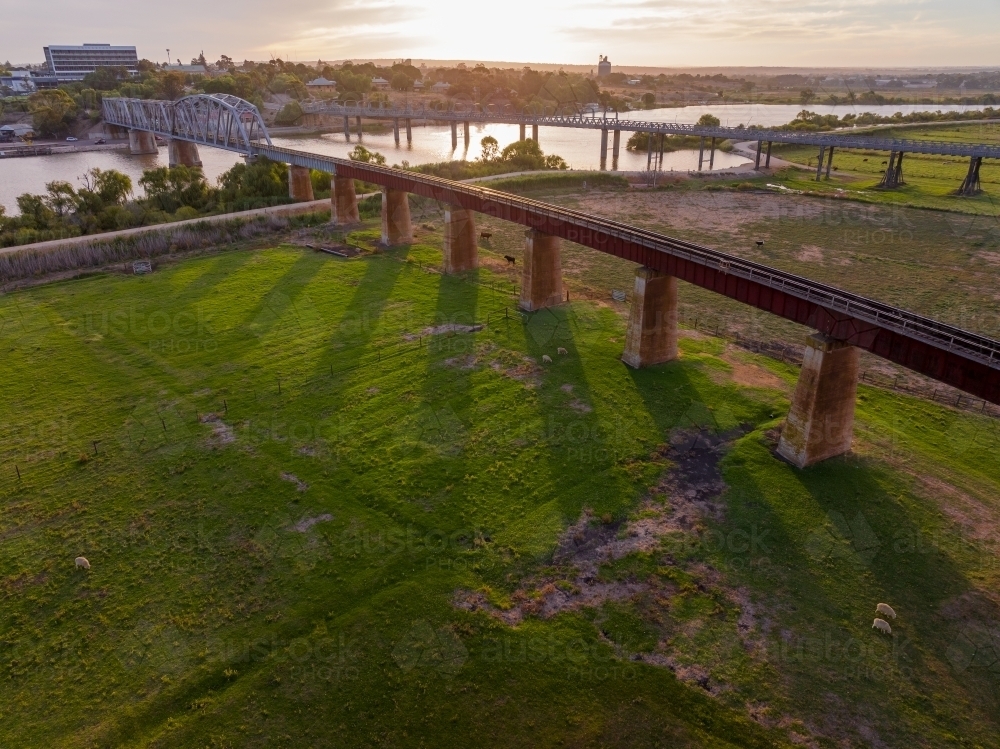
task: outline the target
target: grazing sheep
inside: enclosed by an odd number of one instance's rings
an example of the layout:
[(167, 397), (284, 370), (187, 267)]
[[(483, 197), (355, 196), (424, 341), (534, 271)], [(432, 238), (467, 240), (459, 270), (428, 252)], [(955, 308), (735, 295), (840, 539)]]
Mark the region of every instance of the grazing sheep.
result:
[(894, 619), (896, 618), (896, 614), (893, 608), (887, 604), (883, 603), (879, 603), (877, 606), (876, 611), (879, 614), (887, 616)]
[(542, 358), (542, 362), (545, 363), (552, 363), (552, 361), (551, 357), (547, 355), (543, 355)]
[(888, 622), (880, 618), (875, 618), (873, 622), (873, 628), (878, 629), (880, 632), (891, 635), (892, 631), (891, 627)]
[(75, 564), (77, 568), (83, 568), (89, 570), (91, 566), (88, 560), (84, 557), (80, 556), (75, 559)]
[(568, 354), (567, 348), (559, 347), (557, 349), (557, 353), (561, 355), (565, 355)]

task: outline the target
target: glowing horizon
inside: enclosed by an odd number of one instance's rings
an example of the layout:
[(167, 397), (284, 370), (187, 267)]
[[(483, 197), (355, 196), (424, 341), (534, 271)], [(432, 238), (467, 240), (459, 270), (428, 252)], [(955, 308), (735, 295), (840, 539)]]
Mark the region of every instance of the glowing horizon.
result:
[(960, 6), (940, 0), (706, 0), (696, 4), (674, 0), (626, 0), (614, 3), (510, 0), (495, 12), (473, 14), (471, 5), (454, 0), (362, 3), (358, 0), (287, 0), (279, 6), (259, 0), (221, 0), (213, 4), (176, 0), (167, 11), (162, 6), (130, 7), (126, 22), (119, 3), (103, 0), (83, 5), (71, 0), (56, 0), (44, 6), (19, 7), (16, 34), (0, 40), (0, 56), (15, 63), (41, 62), (43, 45), (100, 42), (137, 46), (140, 57), (163, 62), (170, 47), (172, 59), (190, 60), (203, 50), (211, 62), (224, 53), (237, 60), (279, 57), (292, 60), (394, 58), (503, 61), (596, 66), (598, 54), (608, 55), (614, 65), (655, 67), (835, 67), (839, 68), (999, 67), (1000, 53), (994, 31), (1000, 24), (1000, 4), (992, 0), (965, 0)]

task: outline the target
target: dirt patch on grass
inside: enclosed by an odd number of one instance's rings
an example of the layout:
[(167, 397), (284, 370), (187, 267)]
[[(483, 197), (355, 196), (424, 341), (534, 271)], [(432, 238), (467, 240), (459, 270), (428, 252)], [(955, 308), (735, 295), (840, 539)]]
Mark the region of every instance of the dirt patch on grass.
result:
[(199, 420), (202, 423), (210, 424), (212, 429), (212, 433), (208, 440), (209, 446), (215, 448), (221, 447), (235, 442), (235, 435), (231, 426), (224, 422), (221, 415), (216, 413), (209, 413), (200, 416)]
[(775, 389), (790, 393), (790, 386), (782, 379), (762, 366), (745, 361), (736, 354), (732, 346), (728, 346), (726, 350), (720, 358), (732, 368), (729, 377), (732, 382), (740, 386), (749, 387)]
[(801, 262), (824, 263), (824, 249), (814, 245), (804, 245), (800, 251), (796, 254), (795, 258)]
[(319, 523), (331, 521), (334, 517), (330, 514), (326, 513), (313, 517), (307, 517), (302, 519), (293, 525), (292, 528), (295, 532), (304, 533), (308, 532), (313, 526)]
[(298, 491), (300, 492), (304, 492), (309, 489), (309, 485), (291, 473), (283, 472), (280, 477), (284, 480), (295, 484)]
[(1000, 545), (1000, 511), (995, 507), (990, 507), (978, 498), (935, 476), (924, 474), (912, 474), (918, 479), (926, 497), (934, 501), (945, 515), (962, 529), (962, 534), (979, 542), (991, 542), (994, 552)]
[(462, 333), (469, 333), (478, 332), (484, 329), (484, 325), (480, 324), (469, 325), (450, 323), (437, 326), (428, 327), (421, 331), (421, 335), (425, 336)]

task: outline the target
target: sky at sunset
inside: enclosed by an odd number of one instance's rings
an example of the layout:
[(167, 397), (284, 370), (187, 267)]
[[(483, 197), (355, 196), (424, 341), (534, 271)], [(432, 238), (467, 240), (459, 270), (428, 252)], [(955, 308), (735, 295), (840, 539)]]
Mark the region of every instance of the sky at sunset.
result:
[(43, 45), (91, 42), (136, 45), (140, 56), (162, 62), (168, 49), (186, 62), (203, 50), (212, 62), (223, 53), (237, 59), (331, 60), (373, 58), (471, 59), (574, 64), (595, 64), (598, 54), (607, 54), (615, 64), (654, 66), (786, 66), (833, 67), (1000, 66), (1000, 0), (609, 0), (605, 2), (514, 0), (491, 4), (451, 0), (392, 2), (381, 0), (174, 0), (169, 3), (125, 3), (120, 0), (51, 0), (37, 4), (0, 0), (0, 58), (16, 63), (41, 62)]

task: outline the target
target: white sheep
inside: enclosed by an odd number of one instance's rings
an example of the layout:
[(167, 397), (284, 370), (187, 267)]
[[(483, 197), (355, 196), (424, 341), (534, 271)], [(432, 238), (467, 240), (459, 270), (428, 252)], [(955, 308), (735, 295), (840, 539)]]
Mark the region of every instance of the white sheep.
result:
[(880, 618), (875, 618), (873, 624), (873, 628), (878, 629), (880, 632), (891, 635), (892, 631), (891, 627), (888, 622)]
[(876, 612), (894, 619), (896, 618), (896, 614), (893, 608), (887, 604), (883, 603), (879, 603), (876, 608)]
[(543, 355), (542, 358), (542, 362), (545, 363), (551, 364), (553, 362), (552, 361), (551, 357), (547, 355)]
[(89, 570), (91, 566), (88, 560), (84, 557), (80, 556), (75, 559), (75, 564), (77, 568), (83, 568)]
[(568, 353), (567, 349), (562, 347), (558, 347), (557, 352), (560, 355), (564, 355), (568, 354)]

